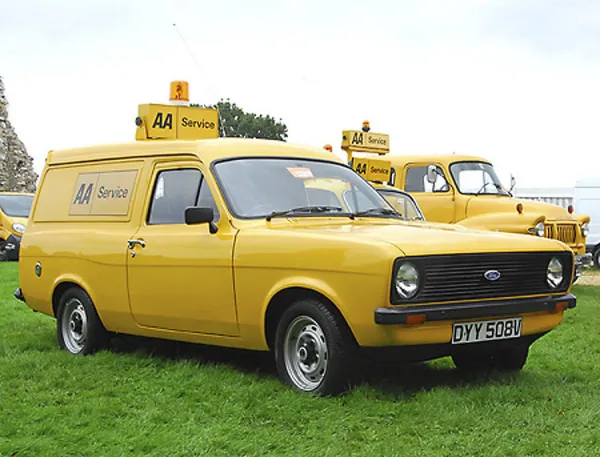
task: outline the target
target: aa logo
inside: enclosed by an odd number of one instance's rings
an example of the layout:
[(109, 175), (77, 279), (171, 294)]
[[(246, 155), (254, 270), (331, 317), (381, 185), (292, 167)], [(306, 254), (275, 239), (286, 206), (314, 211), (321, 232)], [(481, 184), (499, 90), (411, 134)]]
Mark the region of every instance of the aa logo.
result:
[(367, 172), (367, 162), (362, 163), (358, 162), (356, 167), (356, 171), (358, 174), (365, 175)]
[(88, 183), (90, 184), (83, 183), (78, 190), (74, 200), (73, 204), (83, 205), (90, 204), (90, 200), (92, 195), (93, 187), (93, 183)]
[(172, 113), (167, 113), (163, 118), (163, 113), (161, 112), (157, 112), (156, 116), (153, 123), (152, 128), (159, 128), (164, 129), (169, 128), (167, 129), (172, 129)]
[(359, 132), (355, 132), (353, 135), (351, 143), (353, 145), (363, 145), (363, 133)]

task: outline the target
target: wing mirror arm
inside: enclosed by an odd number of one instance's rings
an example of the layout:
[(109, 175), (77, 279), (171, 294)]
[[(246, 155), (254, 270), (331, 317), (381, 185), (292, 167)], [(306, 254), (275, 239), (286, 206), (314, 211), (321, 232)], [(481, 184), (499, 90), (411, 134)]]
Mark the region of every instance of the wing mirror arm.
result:
[(209, 227), (209, 233), (214, 234), (218, 232), (218, 228), (214, 222), (214, 212), (212, 208), (206, 207), (189, 207), (185, 209), (185, 223), (188, 225), (195, 225), (204, 223), (208, 223)]

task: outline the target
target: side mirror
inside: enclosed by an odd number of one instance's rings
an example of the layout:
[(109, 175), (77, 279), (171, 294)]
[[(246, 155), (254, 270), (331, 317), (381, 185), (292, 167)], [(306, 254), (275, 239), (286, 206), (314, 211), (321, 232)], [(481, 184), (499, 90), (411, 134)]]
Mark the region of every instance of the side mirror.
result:
[(436, 183), (438, 173), (435, 165), (429, 165), (427, 168), (427, 181), (432, 184)]
[(185, 223), (188, 225), (193, 225), (205, 223), (209, 223), (209, 230), (212, 235), (217, 232), (217, 226), (213, 223), (214, 217), (214, 212), (212, 208), (206, 207), (189, 207), (185, 209)]

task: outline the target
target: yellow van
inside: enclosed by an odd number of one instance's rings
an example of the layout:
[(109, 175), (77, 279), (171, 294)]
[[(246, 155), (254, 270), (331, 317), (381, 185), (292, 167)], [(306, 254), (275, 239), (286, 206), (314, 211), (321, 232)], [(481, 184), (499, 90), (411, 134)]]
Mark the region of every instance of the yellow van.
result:
[[(349, 167), (324, 150), (268, 140), (220, 139), (193, 141), (147, 141), (49, 152), (22, 245), (19, 265), (20, 287), (14, 294), (33, 309), (56, 318), (59, 346), (73, 354), (89, 354), (106, 347), (110, 335), (119, 333), (273, 352), (281, 379), (300, 391), (331, 395), (343, 391), (358, 359), (366, 352), (387, 349), (413, 362), (451, 355), (460, 370), (521, 370), (526, 360), (531, 343), (560, 324), (565, 310), (574, 307), (577, 299), (570, 293), (574, 266), (573, 254), (567, 246), (555, 240), (452, 228), (447, 230), (403, 220), (379, 193)], [(315, 180), (343, 182), (350, 208), (315, 188)]]
[(0, 192), (0, 261), (14, 260), (18, 260), (21, 238), (25, 230), (34, 195), (27, 193), (5, 192)]

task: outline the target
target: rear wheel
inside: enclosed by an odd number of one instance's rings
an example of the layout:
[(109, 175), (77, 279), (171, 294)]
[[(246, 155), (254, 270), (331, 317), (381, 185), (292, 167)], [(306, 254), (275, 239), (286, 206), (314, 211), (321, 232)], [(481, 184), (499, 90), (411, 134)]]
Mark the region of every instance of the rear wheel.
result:
[(594, 251), (593, 256), (593, 260), (594, 266), (598, 269), (600, 269), (600, 247), (599, 247)]
[(57, 316), (57, 335), (59, 344), (61, 348), (75, 355), (84, 355), (91, 354), (108, 346), (109, 339), (109, 335), (99, 318), (91, 299), (81, 288), (73, 287), (66, 291), (62, 296), (59, 304)]
[(460, 371), (471, 373), (483, 373), (495, 370), (503, 372), (507, 372), (520, 371), (524, 366), (528, 357), (529, 349), (529, 345), (520, 345), (495, 351), (477, 352), (472, 353), (468, 352), (452, 355), (453, 362)]
[(354, 367), (356, 344), (343, 319), (333, 312), (321, 301), (314, 299), (302, 299), (294, 303), (284, 312), (277, 326), (275, 342), (275, 359), (279, 375), (284, 382), (303, 392), (309, 392), (324, 395), (337, 395), (347, 390), (350, 377)]

